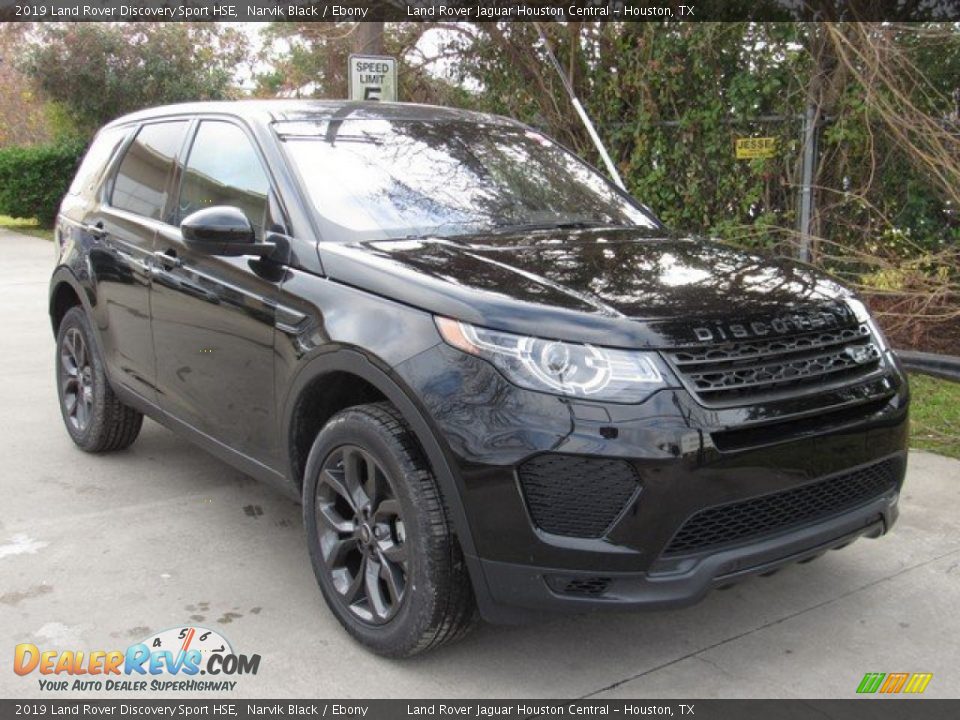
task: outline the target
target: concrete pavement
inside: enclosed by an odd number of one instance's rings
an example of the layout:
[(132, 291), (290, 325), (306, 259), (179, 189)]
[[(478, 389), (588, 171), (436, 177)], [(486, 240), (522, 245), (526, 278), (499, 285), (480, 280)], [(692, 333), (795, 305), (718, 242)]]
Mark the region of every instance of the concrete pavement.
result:
[(259, 674), (241, 678), (234, 694), (247, 697), (656, 697), (851, 697), (864, 672), (933, 672), (926, 697), (960, 697), (960, 462), (925, 453), (912, 454), (899, 525), (885, 539), (858, 542), (841, 552), (715, 593), (693, 608), (670, 612), (573, 617), (519, 629), (482, 626), (464, 641), (422, 658), (399, 663), (374, 657), (352, 642), (326, 610), (309, 567), (299, 507), (149, 421), (130, 450), (97, 458), (75, 450), (61, 424), (53, 380), (53, 342), (46, 313), (46, 291), (54, 253), (49, 241), (0, 231), (0, 400), (0, 697), (38, 697), (37, 674), (21, 678), (12, 672), (13, 646), (24, 641), (55, 649), (121, 649), (163, 629), (194, 623), (220, 631), (238, 652), (262, 655)]

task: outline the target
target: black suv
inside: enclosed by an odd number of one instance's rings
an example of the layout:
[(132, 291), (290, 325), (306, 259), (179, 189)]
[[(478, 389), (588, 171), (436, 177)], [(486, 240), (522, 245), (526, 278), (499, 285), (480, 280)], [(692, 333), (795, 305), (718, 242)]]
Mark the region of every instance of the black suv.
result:
[(402, 657), (437, 646), (463, 633), (478, 615), (495, 622), (514, 622), (556, 611), (670, 607), (693, 602), (713, 588), (885, 532), (894, 523), (906, 459), (908, 392), (904, 374), (860, 300), (834, 281), (795, 261), (767, 259), (702, 240), (674, 236), (647, 210), (547, 136), (512, 120), (450, 109), (400, 104), (264, 101), (170, 106), (124, 116), (99, 132), (61, 207), (49, 307), (57, 343), (57, 383), (65, 426), (77, 446), (92, 453), (123, 449), (136, 439), (144, 414), (184, 435), (248, 474), (279, 485), (301, 501), (314, 571), (330, 609), (353, 636), (380, 653)]

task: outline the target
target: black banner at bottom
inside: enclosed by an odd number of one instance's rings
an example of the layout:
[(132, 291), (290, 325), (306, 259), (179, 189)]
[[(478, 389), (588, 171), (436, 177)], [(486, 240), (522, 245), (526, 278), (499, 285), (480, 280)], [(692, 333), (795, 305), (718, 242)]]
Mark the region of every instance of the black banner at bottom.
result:
[(160, 718), (183, 719), (206, 718), (241, 720), (269, 718), (314, 718), (374, 720), (404, 718), (500, 718), (507, 720), (526, 718), (577, 718), (590, 717), (635, 719), (640, 718), (695, 718), (699, 720), (803, 720), (810, 718), (841, 720), (919, 720), (960, 717), (960, 700), (936, 700), (874, 697), (848, 700), (632, 700), (297, 700), (17, 700), (0, 700), (0, 719), (31, 718), (37, 720), (52, 718)]

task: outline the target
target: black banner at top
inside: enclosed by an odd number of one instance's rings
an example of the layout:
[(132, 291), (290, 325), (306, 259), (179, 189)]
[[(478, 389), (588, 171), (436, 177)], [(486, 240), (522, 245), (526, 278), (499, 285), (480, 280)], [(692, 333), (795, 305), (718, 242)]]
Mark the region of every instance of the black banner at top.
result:
[(27, 0), (0, 0), (0, 20), (19, 22), (207, 21), (250, 21), (269, 22), (408, 21), (477, 22), (514, 21), (589, 21), (612, 22), (713, 21), (960, 21), (960, 0), (687, 0), (683, 3), (642, 0)]

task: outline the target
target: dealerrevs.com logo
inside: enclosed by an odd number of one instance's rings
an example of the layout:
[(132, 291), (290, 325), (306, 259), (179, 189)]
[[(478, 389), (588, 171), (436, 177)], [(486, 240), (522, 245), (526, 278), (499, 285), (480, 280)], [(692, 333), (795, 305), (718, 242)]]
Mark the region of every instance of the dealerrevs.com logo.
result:
[(233, 691), (239, 681), (230, 678), (242, 675), (255, 675), (258, 671), (261, 658), (259, 654), (247, 655), (235, 653), (229, 642), (217, 632), (206, 628), (188, 626), (165, 630), (122, 650), (105, 650), (45, 649), (31, 643), (18, 644), (14, 651), (14, 671), (21, 676), (37, 675), (40, 690), (53, 692), (72, 691), (110, 691), (133, 692), (158, 691)]

